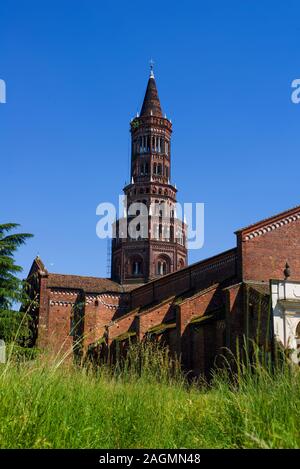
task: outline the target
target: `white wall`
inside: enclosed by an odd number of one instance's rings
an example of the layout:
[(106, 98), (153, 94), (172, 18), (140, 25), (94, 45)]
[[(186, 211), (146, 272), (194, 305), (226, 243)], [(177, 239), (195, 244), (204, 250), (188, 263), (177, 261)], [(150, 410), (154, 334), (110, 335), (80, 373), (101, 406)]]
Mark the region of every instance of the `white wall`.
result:
[(273, 321), (275, 338), (286, 348), (293, 349), (294, 351), (291, 357), (294, 362), (298, 364), (299, 360), (298, 355), (300, 351), (299, 344), (300, 346), (300, 336), (297, 340), (296, 329), (300, 321), (300, 282), (296, 282), (273, 280), (271, 282), (272, 307), (273, 311)]

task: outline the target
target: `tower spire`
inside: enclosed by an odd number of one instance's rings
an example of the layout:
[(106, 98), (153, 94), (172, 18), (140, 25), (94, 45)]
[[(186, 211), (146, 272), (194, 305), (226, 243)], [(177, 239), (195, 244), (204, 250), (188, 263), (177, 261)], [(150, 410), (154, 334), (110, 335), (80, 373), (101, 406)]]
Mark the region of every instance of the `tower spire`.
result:
[(150, 116), (162, 117), (162, 111), (155, 81), (153, 69), (153, 65), (154, 63), (152, 59), (150, 61), (150, 74), (145, 95), (143, 103), (140, 114), (141, 117), (146, 116)]

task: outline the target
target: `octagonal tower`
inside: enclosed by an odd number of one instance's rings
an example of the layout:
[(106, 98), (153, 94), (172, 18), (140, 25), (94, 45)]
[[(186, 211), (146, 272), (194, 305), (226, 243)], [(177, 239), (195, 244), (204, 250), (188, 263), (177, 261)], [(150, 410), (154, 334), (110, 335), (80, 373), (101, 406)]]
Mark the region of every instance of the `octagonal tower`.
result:
[(146, 223), (137, 223), (137, 233), (133, 236), (128, 235), (125, 239), (118, 233), (121, 220), (116, 221), (117, 236), (112, 242), (112, 260), (111, 267), (112, 279), (123, 284), (136, 283), (145, 283), (155, 278), (175, 271), (187, 265), (187, 258), (186, 237), (187, 227), (183, 221), (176, 217), (176, 197), (177, 189), (171, 182), (171, 144), (172, 122), (163, 116), (152, 66), (144, 99), (140, 114), (131, 121), (131, 182), (123, 190), (127, 198), (125, 210), (126, 218), (123, 226), (127, 227), (136, 216), (144, 216), (142, 211), (137, 209), (132, 210), (134, 203), (143, 203), (147, 210)]

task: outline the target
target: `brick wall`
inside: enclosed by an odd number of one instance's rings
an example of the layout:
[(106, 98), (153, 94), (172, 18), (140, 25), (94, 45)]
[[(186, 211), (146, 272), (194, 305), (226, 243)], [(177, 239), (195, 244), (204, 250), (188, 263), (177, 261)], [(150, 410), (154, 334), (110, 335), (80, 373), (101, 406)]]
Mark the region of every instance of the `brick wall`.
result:
[(291, 279), (299, 280), (300, 276), (300, 219), (288, 222), (286, 217), (281, 223), (275, 222), (267, 226), (269, 231), (264, 231), (267, 229), (258, 228), (251, 231), (248, 230), (238, 233), (239, 259), (239, 269), (243, 280), (268, 281), (272, 278), (275, 279), (284, 279), (283, 271), (287, 260), (291, 268)]
[(234, 285), (226, 289), (224, 293), (225, 294), (226, 308), (226, 347), (231, 350), (235, 353), (236, 349), (236, 339), (241, 340), (243, 334), (245, 331), (244, 326), (243, 305), (244, 307), (243, 287), (241, 283), (240, 284)]
[(44, 349), (47, 345), (48, 332), (49, 312), (49, 297), (47, 287), (47, 277), (41, 274), (39, 282), (39, 290), (38, 294), (39, 304), (38, 312), (37, 335), (37, 344), (40, 349)]
[(175, 315), (172, 309), (172, 305), (173, 301), (170, 300), (153, 308), (150, 310), (140, 314), (139, 319), (139, 329), (140, 339), (142, 339), (148, 330), (155, 326), (159, 325), (163, 323), (169, 322), (173, 319), (175, 322)]
[(173, 295), (179, 295), (190, 290), (204, 288), (228, 278), (236, 275), (236, 249), (232, 249), (214, 257), (198, 263), (169, 275), (163, 277), (138, 288), (130, 293), (131, 308), (133, 309), (139, 306), (149, 304), (155, 301), (161, 301)]
[(71, 334), (71, 321), (74, 305), (78, 299), (79, 291), (67, 291), (45, 288), (43, 293), (42, 304), (43, 306), (41, 310), (40, 318), (47, 316), (47, 328), (42, 331), (39, 324), (38, 341), (38, 346), (47, 349), (49, 352), (67, 354), (71, 351), (73, 344), (73, 337)]
[[(217, 284), (206, 291), (201, 291), (192, 297), (187, 299), (180, 304), (177, 311), (178, 354), (181, 356), (184, 368), (188, 370), (193, 369), (196, 373), (205, 373), (206, 369), (203, 363), (203, 353), (205, 353), (205, 363), (209, 362), (211, 355), (211, 346), (214, 350), (213, 356), (216, 356), (216, 342), (214, 337), (216, 324), (215, 320), (213, 327), (206, 327), (205, 323), (199, 327), (195, 327), (190, 324), (191, 320), (196, 317), (200, 317), (213, 312), (223, 307), (225, 315), (224, 295), (221, 287)], [(211, 340), (208, 347), (207, 340)], [(201, 328), (202, 332), (198, 332)], [(221, 346), (225, 345), (222, 342)]]
[(115, 322), (110, 325), (108, 333), (109, 345), (116, 338), (122, 334), (130, 330), (136, 331), (138, 330), (138, 326), (135, 313), (131, 313), (126, 315), (122, 318)]
[(86, 349), (91, 344), (95, 342), (102, 337), (106, 326), (116, 317), (120, 316), (120, 303), (122, 303), (122, 295), (111, 293), (105, 293), (97, 295), (88, 294), (85, 298), (84, 321), (84, 348)]

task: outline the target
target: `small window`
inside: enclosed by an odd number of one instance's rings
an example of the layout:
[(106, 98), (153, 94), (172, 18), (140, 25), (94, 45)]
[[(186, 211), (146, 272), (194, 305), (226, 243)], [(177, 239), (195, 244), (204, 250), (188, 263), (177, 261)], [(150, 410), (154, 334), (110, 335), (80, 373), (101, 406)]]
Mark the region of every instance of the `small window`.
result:
[(132, 267), (132, 274), (134, 275), (138, 275), (142, 274), (142, 262), (137, 260), (133, 262)]

